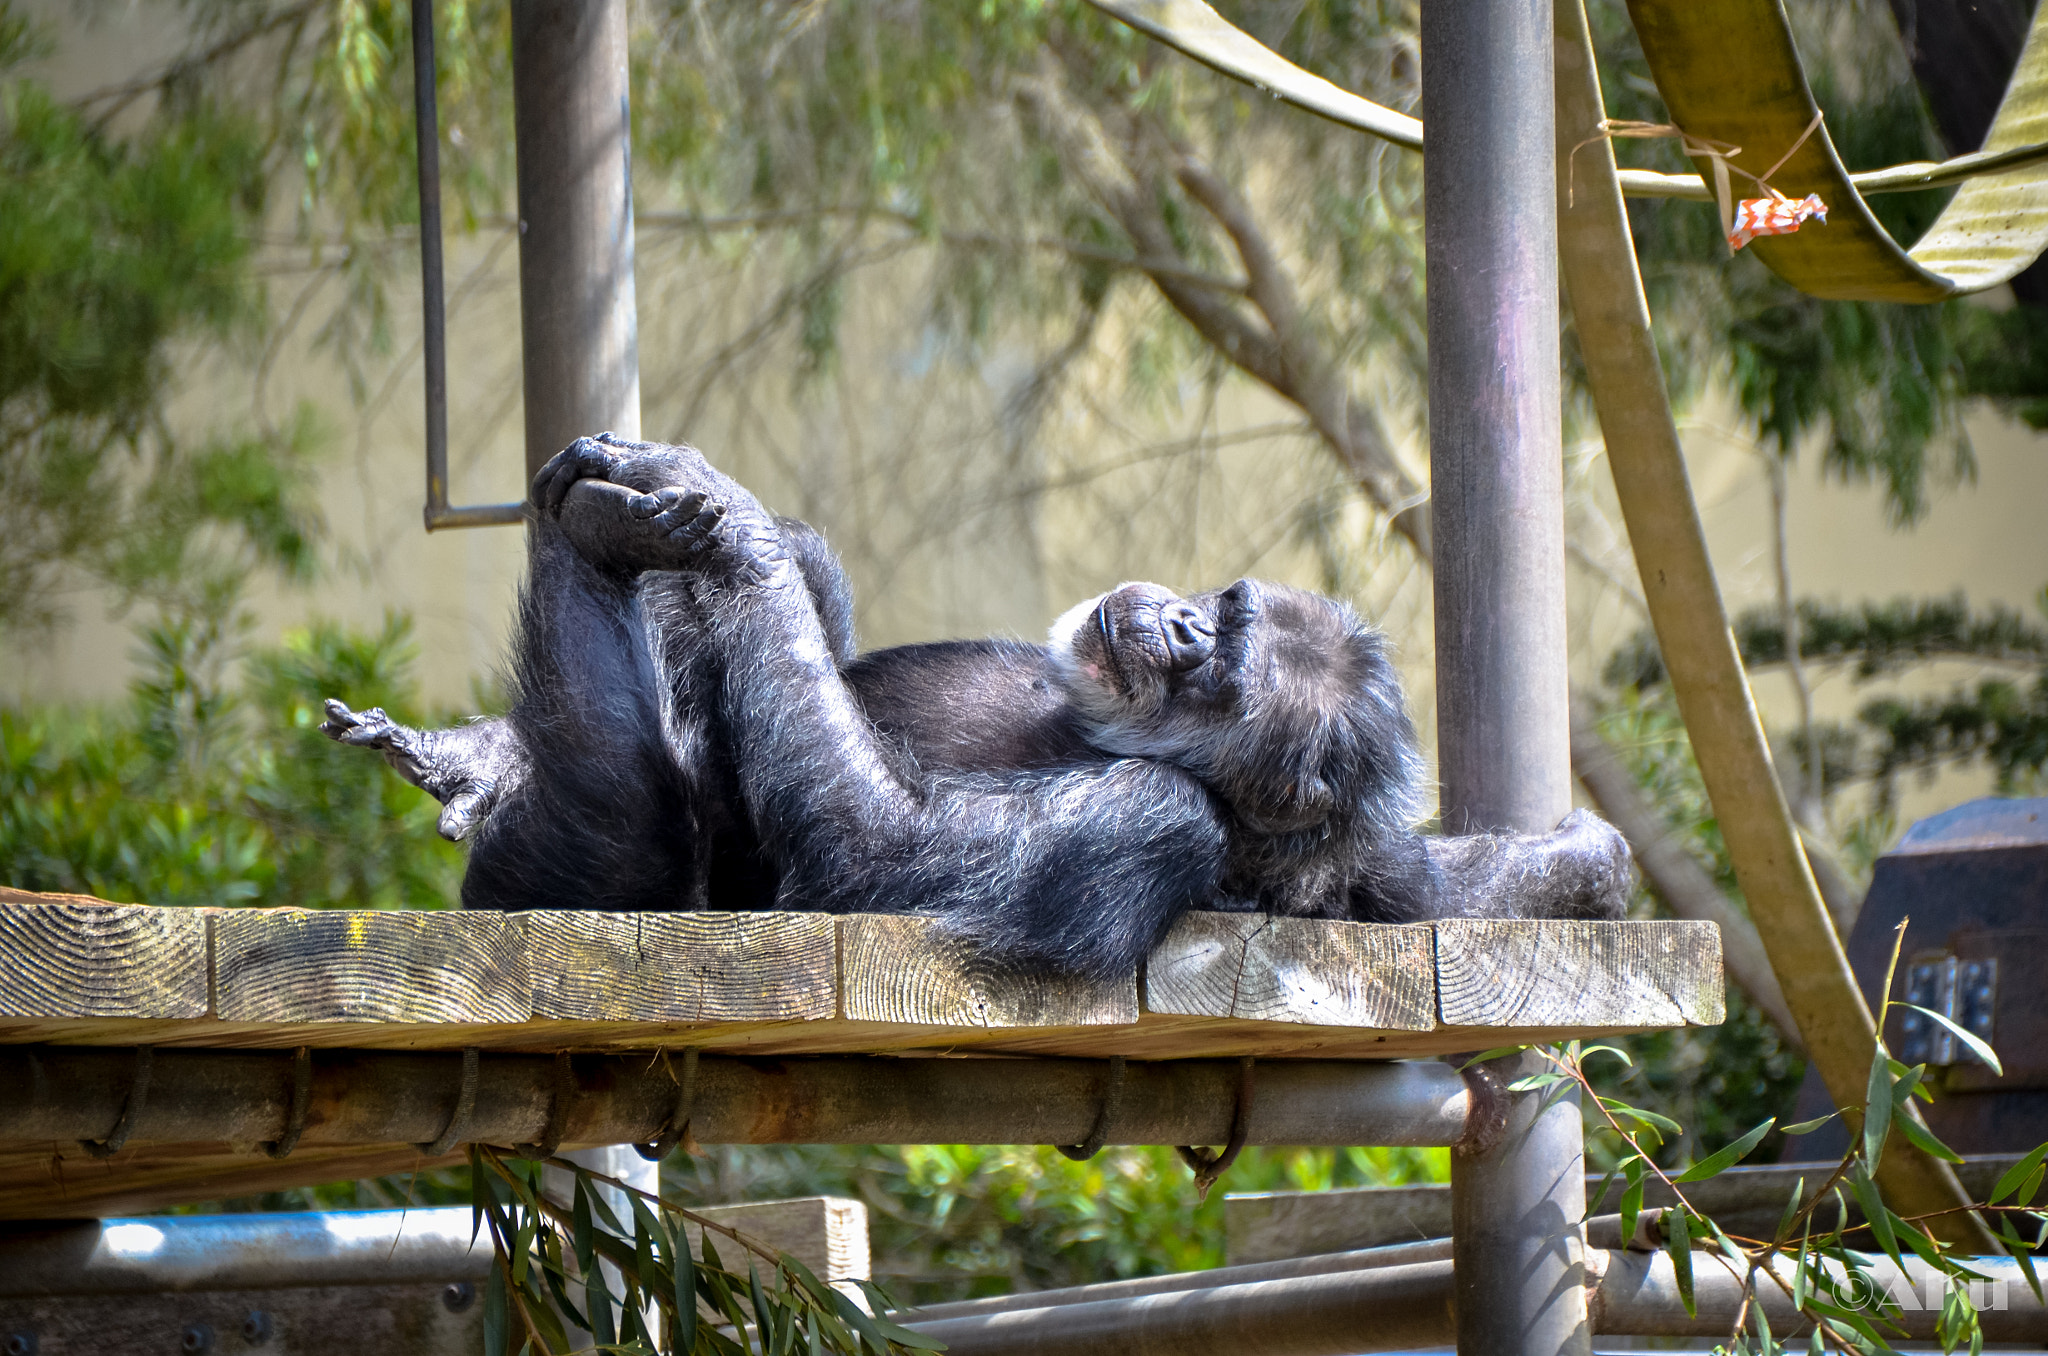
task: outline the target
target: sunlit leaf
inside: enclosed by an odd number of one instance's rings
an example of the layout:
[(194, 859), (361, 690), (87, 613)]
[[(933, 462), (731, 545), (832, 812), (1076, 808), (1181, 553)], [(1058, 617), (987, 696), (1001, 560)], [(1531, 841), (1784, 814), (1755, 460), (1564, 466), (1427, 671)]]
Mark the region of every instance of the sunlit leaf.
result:
[(1777, 1118), (1773, 1117), (1761, 1123), (1735, 1141), (1703, 1159), (1672, 1179), (1678, 1183), (1688, 1183), (1710, 1179), (1742, 1159), (1756, 1146), (1775, 1124)]
[(1997, 1075), (2003, 1076), (2003, 1068), (1991, 1046), (1948, 1016), (1934, 1010), (1915, 1004), (1902, 1002), (1898, 1005), (1920, 1013), (1936, 1021), (1962, 1042)]

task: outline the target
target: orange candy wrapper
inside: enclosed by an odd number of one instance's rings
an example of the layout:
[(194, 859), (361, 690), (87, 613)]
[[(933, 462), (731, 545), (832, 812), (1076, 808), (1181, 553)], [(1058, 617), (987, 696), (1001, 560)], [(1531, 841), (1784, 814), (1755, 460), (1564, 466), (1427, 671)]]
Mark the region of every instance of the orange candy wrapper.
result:
[(1827, 207), (1816, 194), (1797, 201), (1779, 196), (1739, 201), (1727, 239), (1731, 250), (1740, 250), (1756, 237), (1795, 233), (1810, 216), (1825, 224)]

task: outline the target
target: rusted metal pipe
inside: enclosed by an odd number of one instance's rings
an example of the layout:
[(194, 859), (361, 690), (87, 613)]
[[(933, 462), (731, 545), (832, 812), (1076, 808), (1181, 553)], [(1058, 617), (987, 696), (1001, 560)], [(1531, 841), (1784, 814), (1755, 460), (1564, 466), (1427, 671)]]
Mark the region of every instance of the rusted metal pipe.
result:
[(1338, 1356), (1440, 1345), (1455, 1336), (1450, 1261), (1436, 1261), (1143, 1295), (1139, 1297), (999, 1312), (982, 1316), (910, 1322), (907, 1326), (946, 1343), (950, 1356), (1187, 1356), (1191, 1353), (1229, 1352), (1234, 1356)]
[[(700, 1060), (688, 1113), (691, 1133), (699, 1143), (1075, 1143), (1087, 1135), (1102, 1107), (1103, 1061), (1072, 1059), (829, 1057), (748, 1060), (707, 1056)], [(1272, 1061), (1262, 1066), (1245, 1136), (1250, 1144), (1446, 1146), (1464, 1137), (1473, 1098), (1456, 1070), (1437, 1062)], [(315, 1051), (302, 1146), (428, 1143), (448, 1127), (461, 1079), (461, 1055), (362, 1051)], [(132, 1142), (222, 1142), (251, 1145), (280, 1137), (288, 1120), (293, 1071), (288, 1052), (156, 1050), (147, 1101), (130, 1133)], [(0, 1143), (101, 1139), (121, 1117), (137, 1065), (132, 1049), (0, 1046), (0, 1086), (27, 1092), (0, 1102)], [(1107, 1143), (1220, 1144), (1229, 1137), (1239, 1079), (1236, 1060), (1132, 1061)], [(562, 1113), (561, 1140), (571, 1146), (652, 1141), (676, 1109), (679, 1071), (660, 1057), (643, 1053), (573, 1059), (574, 1091)], [(545, 1131), (557, 1075), (551, 1056), (484, 1053), (479, 1060), (466, 1142), (533, 1143)]]

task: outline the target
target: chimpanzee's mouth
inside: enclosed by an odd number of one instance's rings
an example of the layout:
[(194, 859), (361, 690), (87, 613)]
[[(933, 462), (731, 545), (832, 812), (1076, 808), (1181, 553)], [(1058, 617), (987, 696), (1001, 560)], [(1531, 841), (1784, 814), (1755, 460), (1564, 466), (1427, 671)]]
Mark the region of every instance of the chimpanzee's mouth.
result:
[(1116, 641), (1115, 623), (1111, 614), (1111, 603), (1115, 597), (1113, 593), (1105, 596), (1095, 611), (1094, 619), (1102, 650), (1104, 667), (1112, 688), (1118, 695), (1128, 695), (1132, 688), (1119, 658)]

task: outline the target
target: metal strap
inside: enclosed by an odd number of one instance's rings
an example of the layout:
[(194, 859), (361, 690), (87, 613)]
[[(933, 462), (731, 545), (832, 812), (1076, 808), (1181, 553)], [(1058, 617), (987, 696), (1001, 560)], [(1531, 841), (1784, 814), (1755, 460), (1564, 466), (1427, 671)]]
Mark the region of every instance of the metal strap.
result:
[(1108, 1081), (1098, 1114), (1085, 1141), (1077, 1146), (1055, 1145), (1059, 1152), (1071, 1160), (1084, 1161), (1093, 1157), (1104, 1145), (1120, 1109), (1124, 1091), (1126, 1068), (1125, 1056), (1117, 1055), (1108, 1059)]
[(577, 1088), (570, 1052), (563, 1050), (556, 1053), (548, 1110), (539, 1138), (536, 1142), (511, 1146), (517, 1155), (530, 1159), (545, 1159), (553, 1157), (559, 1147)]
[(1205, 1199), (1210, 1188), (1234, 1162), (1245, 1144), (1253, 1094), (1254, 1058), (1247, 1056), (1240, 1059), (1240, 1077), (1228, 1143), (1220, 1153), (1191, 1146), (1177, 1146), (1177, 1153), (1193, 1172), (1198, 1198)]
[(310, 1101), (312, 1074), (310, 1047), (300, 1046), (293, 1054), (293, 1083), (284, 1131), (278, 1140), (261, 1143), (261, 1147), (266, 1155), (274, 1159), (285, 1159), (294, 1149), (302, 1133)]
[(150, 1085), (154, 1048), (145, 1045), (136, 1047), (136, 1066), (131, 1088), (115, 1125), (105, 1141), (78, 1140), (87, 1154), (96, 1159), (112, 1158), (123, 1147), (146, 1105)]
[(416, 1146), (426, 1157), (438, 1157), (449, 1153), (466, 1135), (472, 1119), (479, 1077), (480, 1048), (472, 1046), (463, 1049), (461, 1076), (455, 1107), (443, 1133), (433, 1142)]
[(658, 1162), (666, 1158), (687, 1135), (694, 1101), (699, 1052), (695, 1047), (683, 1050), (683, 1067), (677, 1090), (677, 1094), (669, 1114), (652, 1142), (634, 1144), (635, 1151), (645, 1160)]

